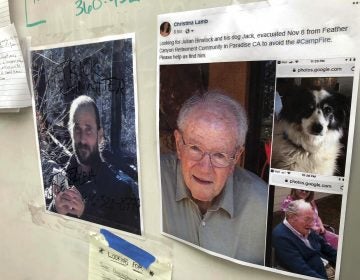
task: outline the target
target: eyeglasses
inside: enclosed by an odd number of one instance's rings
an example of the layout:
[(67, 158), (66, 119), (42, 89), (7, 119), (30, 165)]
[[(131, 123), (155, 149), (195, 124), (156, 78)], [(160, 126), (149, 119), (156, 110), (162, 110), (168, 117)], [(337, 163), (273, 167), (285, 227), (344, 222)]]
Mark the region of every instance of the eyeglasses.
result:
[(223, 168), (227, 167), (233, 163), (235, 162), (235, 155), (233, 156), (228, 155), (230, 154), (219, 152), (206, 152), (199, 146), (194, 144), (186, 143), (185, 142), (182, 134), (180, 131), (181, 138), (183, 143), (182, 143), (185, 149), (184, 149), (187, 155), (191, 160), (198, 161), (202, 160), (205, 155), (209, 155), (209, 156), (211, 163), (214, 167)]

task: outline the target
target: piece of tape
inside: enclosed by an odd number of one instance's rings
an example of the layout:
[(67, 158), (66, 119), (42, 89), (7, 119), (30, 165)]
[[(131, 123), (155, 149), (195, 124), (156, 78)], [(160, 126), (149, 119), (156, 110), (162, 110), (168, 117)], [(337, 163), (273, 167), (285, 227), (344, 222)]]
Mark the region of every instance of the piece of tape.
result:
[(105, 229), (100, 229), (100, 233), (104, 236), (109, 245), (109, 247), (113, 249), (130, 258), (142, 266), (147, 269), (156, 259), (154, 256), (142, 249), (136, 246), (116, 235)]

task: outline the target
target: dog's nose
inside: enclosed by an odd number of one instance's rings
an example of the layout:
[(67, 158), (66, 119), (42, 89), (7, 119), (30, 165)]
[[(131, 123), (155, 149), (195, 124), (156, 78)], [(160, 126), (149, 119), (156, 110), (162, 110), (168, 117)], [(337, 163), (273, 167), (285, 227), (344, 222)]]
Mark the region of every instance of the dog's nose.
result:
[(311, 133), (316, 135), (321, 134), (321, 133), (323, 129), (323, 125), (322, 125), (319, 123), (314, 123), (311, 127)]

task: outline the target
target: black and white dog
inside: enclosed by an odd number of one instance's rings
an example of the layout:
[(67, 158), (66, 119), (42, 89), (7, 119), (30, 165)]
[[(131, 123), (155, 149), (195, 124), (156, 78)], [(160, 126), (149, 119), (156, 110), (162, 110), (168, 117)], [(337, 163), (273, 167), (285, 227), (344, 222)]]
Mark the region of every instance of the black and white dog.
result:
[(271, 167), (282, 169), (326, 175), (340, 175), (338, 171), (337, 160), (342, 152), (341, 138), (347, 125), (348, 106), (346, 97), (338, 93), (331, 94), (324, 90), (308, 90), (297, 88), (292, 93), (283, 98), (283, 106), (278, 118), (275, 122), (273, 139)]

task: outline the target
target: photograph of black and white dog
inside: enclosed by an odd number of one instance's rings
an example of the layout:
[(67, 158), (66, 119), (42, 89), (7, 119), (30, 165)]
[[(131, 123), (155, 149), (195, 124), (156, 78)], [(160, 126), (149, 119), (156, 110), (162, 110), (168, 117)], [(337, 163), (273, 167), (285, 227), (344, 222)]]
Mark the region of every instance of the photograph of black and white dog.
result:
[(344, 176), (346, 147), (347, 139), (347, 130), (349, 119), (351, 89), (347, 96), (339, 92), (339, 81), (353, 84), (351, 78), (338, 78), (334, 84), (334, 78), (330, 78), (332, 87), (329, 88), (329, 81), (325, 78), (318, 79), (314, 78), (310, 78), (294, 79), (280, 79), (279, 77), (278, 82), (277, 93), (280, 97), (282, 109), (276, 115), (275, 113), (271, 165), (272, 168), (311, 173), (322, 175), (331, 175)]

